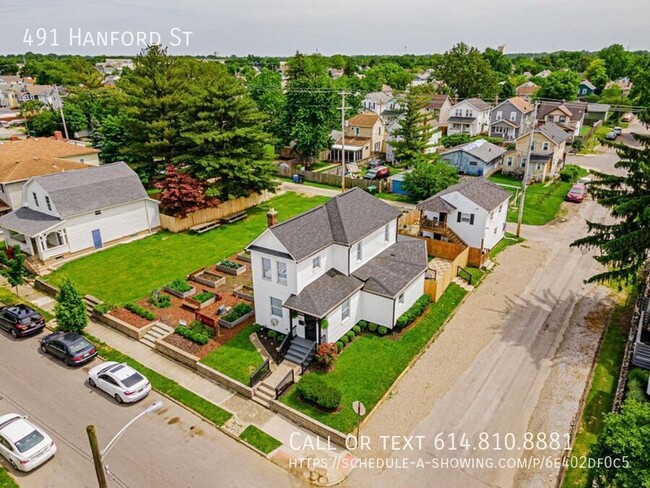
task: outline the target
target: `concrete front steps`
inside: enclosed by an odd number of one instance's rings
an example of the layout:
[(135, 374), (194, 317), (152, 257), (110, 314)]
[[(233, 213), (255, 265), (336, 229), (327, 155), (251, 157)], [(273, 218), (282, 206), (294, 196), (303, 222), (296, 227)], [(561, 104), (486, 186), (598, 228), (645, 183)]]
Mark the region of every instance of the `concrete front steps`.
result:
[(311, 350), (315, 342), (299, 337), (294, 337), (286, 354), (285, 359), (299, 365), (305, 362), (309, 363), (314, 355), (314, 351)]
[(459, 277), (455, 277), (452, 281), (452, 282), (469, 292), (473, 290), (474, 290), (475, 287), (463, 279)]
[(83, 298), (84, 301), (86, 306), (86, 311), (87, 315), (92, 316), (94, 309), (94, 308), (97, 304), (102, 303), (102, 301), (95, 297), (91, 295), (85, 295)]
[(173, 332), (173, 329), (169, 326), (160, 322), (156, 322), (147, 332), (140, 340), (140, 342), (154, 349), (156, 340), (165, 336)]
[(276, 388), (287, 376), (293, 369), (293, 376), (294, 382), (297, 382), (300, 376), (301, 367), (290, 362), (283, 362), (274, 369), (273, 373), (266, 378), (255, 387), (253, 400), (263, 406), (268, 407), (271, 401), (276, 398)]

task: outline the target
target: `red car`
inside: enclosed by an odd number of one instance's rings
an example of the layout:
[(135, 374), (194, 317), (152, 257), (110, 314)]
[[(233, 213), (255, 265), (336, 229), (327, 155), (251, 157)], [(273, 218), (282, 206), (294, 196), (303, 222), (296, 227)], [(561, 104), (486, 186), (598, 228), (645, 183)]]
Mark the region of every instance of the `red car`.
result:
[(575, 184), (570, 190), (566, 196), (567, 201), (579, 203), (583, 201), (586, 195), (587, 191), (585, 185), (581, 184)]

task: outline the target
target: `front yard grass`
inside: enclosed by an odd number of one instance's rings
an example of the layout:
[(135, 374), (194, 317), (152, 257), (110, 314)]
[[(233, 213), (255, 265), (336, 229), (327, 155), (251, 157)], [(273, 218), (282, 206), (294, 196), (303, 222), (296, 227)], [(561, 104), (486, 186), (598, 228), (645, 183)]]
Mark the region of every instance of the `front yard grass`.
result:
[(333, 371), (314, 371), (306, 374), (321, 375), (324, 381), (342, 391), (341, 410), (334, 413), (326, 412), (301, 401), (294, 384), (281, 399), (283, 403), (333, 428), (345, 433), (351, 432), (356, 427), (356, 415), (352, 409), (352, 402), (356, 400), (363, 402), (368, 412), (372, 410), (411, 361), (440, 329), (465, 296), (466, 291), (452, 283), (447, 289), (437, 303), (431, 304), (429, 310), (399, 338), (377, 335), (367, 332), (363, 333), (344, 349), (336, 361)]
[(253, 425), (250, 425), (240, 434), (239, 438), (266, 454), (268, 454), (283, 444), (280, 441), (271, 436)]
[(248, 386), (249, 382), (250, 376), (257, 368), (263, 364), (264, 360), (249, 338), (250, 334), (258, 330), (259, 326), (254, 324), (241, 330), (239, 333), (226, 343), (213, 351), (201, 360), (202, 363)]
[(0, 488), (19, 488), (19, 486), (11, 476), (6, 468), (0, 466)]
[(46, 322), (51, 320), (55, 317), (53, 314), (44, 310), (32, 303), (18, 296), (10, 290), (4, 287), (0, 287), (0, 301), (6, 305), (13, 305), (21, 303), (26, 305), (30, 307), (35, 310), (43, 316)]
[[(585, 402), (578, 432), (575, 438), (571, 455), (577, 458), (584, 456), (588, 457), (591, 449), (595, 444), (599, 435), (603, 429), (604, 414), (611, 411), (629, 329), (630, 315), (633, 311), (636, 298), (636, 293), (630, 293), (620, 302), (615, 305), (609, 325), (599, 352), (592, 379), (592, 383)], [(568, 466), (563, 483), (563, 488), (586, 488), (591, 486), (591, 477), (588, 469)]]
[(521, 243), (525, 241), (525, 239), (518, 237), (514, 234), (506, 232), (505, 237), (498, 242), (497, 245), (492, 248), (489, 253), (490, 259), (494, 260), (496, 256), (508, 247)]
[(272, 207), (277, 210), (280, 222), (326, 202), (326, 197), (308, 197), (290, 193), (286, 193), (248, 210), (248, 218), (239, 222), (223, 226), (200, 235), (186, 232), (176, 234), (164, 231), (130, 243), (118, 245), (70, 262), (46, 277), (47, 282), (59, 286), (67, 276), (85, 294), (91, 294), (109, 303), (120, 304), (137, 300), (153, 290), (177, 278), (183, 277), (198, 268), (211, 265), (240, 251), (266, 229), (266, 212)]

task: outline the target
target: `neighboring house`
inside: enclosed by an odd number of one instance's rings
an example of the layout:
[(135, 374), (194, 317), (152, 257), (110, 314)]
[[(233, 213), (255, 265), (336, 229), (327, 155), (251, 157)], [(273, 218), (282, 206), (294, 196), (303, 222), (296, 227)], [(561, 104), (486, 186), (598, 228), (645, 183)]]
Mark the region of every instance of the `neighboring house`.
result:
[(556, 124), (566, 131), (569, 136), (570, 140), (579, 135), (581, 129), (584, 124), (584, 120), (587, 107), (587, 102), (560, 102), (542, 101), (539, 107), (537, 114), (538, 122), (542, 123), (549, 122)]
[(481, 177), (468, 179), (452, 186), (419, 203), (416, 208), (421, 211), (420, 227), (422, 236), (436, 240), (449, 241), (456, 237), (460, 238), (465, 245), (484, 250), (492, 249), (505, 235), (506, 222), (510, 193), (485, 178)]
[(62, 105), (61, 99), (55, 87), (51, 85), (26, 85), (17, 97), (20, 104), (30, 100), (35, 100), (39, 101), (45, 105), (54, 109), (59, 109)]
[(361, 319), (392, 329), (398, 319), (424, 292), (425, 273), (428, 265), (425, 241), (398, 235), (397, 222), (401, 212), (357, 187), (333, 198), (325, 204), (277, 225), (277, 213), (270, 211), (268, 215), (269, 227), (246, 248), (251, 254), (256, 322), (263, 326), (291, 336), (293, 343), (286, 358), (300, 363), (309, 353), (292, 350), (294, 343), (306, 345), (307, 352), (316, 343), (334, 343)]
[(589, 80), (585, 79), (580, 82), (578, 89), (578, 96), (581, 97), (585, 97), (591, 95), (593, 95), (596, 90), (596, 88)]
[(391, 101), (394, 105), (395, 99), (391, 92), (387, 93), (387, 92), (380, 91), (378, 92), (374, 92), (368, 93), (362, 102), (362, 105), (366, 111), (372, 112), (378, 115), (382, 115), (385, 110), (389, 110), (391, 106)]
[(20, 107), (20, 96), (27, 86), (32, 83), (31, 78), (24, 78), (17, 76), (5, 76), (0, 76), (0, 107), (7, 108), (16, 109)]
[(99, 165), (98, 150), (61, 140), (46, 138), (30, 138), (14, 141), (0, 142), (0, 212), (19, 208), (22, 204), (22, 190), (25, 183), (32, 177), (80, 169), (86, 169), (91, 165)]
[(126, 58), (122, 59), (118, 58), (108, 58), (102, 63), (96, 63), (95, 68), (101, 73), (105, 75), (121, 74), (124, 68), (127, 68), (132, 70), (136, 67), (132, 59)]
[(493, 144), (483, 139), (478, 140), (454, 147), (446, 151), (441, 154), (441, 160), (455, 167), (459, 173), (474, 176), (489, 176), (497, 170), (501, 162), (502, 156), (507, 152), (504, 148)]
[(447, 122), (450, 116), (450, 111), (452, 104), (450, 97), (446, 95), (434, 95), (429, 103), (427, 104), (426, 109), (431, 117), (441, 125), (446, 125)]
[(432, 76), (433, 72), (431, 69), (428, 69), (423, 72), (415, 76), (415, 78), (411, 81), (410, 86), (420, 86), (428, 84)]
[(545, 78), (552, 74), (552, 71), (546, 69), (536, 74), (535, 77), (541, 78)]
[(530, 104), (520, 97), (514, 97), (502, 102), (492, 109), (490, 113), (490, 118), (489, 135), (492, 137), (499, 137), (506, 141), (513, 141), (521, 135), (531, 130), (534, 124), (534, 106)]
[(608, 82), (605, 86), (605, 89), (609, 89), (616, 86), (622, 90), (624, 96), (629, 96), (633, 86), (633, 84), (628, 77), (624, 77), (617, 80)]
[(525, 134), (516, 140), (516, 152), (506, 156), (502, 165), (502, 173), (521, 175), (526, 172), (528, 178), (538, 181), (544, 181), (548, 178), (556, 176), (563, 167), (567, 140), (569, 136), (561, 127), (548, 121), (534, 130), (530, 164), (527, 164), (527, 156), (529, 148), (531, 133)]
[(605, 122), (609, 117), (611, 107), (609, 104), (589, 103), (587, 106), (587, 113), (585, 117), (585, 122), (591, 124), (600, 121)]
[(110, 243), (114, 243), (144, 233), (150, 233), (160, 227), (157, 201), (149, 198), (137, 174), (122, 161), (79, 171), (69, 171), (31, 178), (24, 186), (22, 196), (22, 206), (0, 218), (0, 226), (3, 230), (7, 245), (19, 245), (29, 256), (32, 263), (47, 264), (61, 258), (101, 248)]
[[(380, 116), (371, 112), (364, 112), (353, 117), (348, 121), (345, 133), (345, 146), (346, 162), (352, 163), (365, 160), (376, 156), (383, 157), (386, 151), (385, 144), (386, 133), (384, 122)], [(341, 152), (342, 138), (338, 138), (332, 146), (330, 153), (330, 161), (341, 161)]]
[(516, 96), (521, 98), (528, 102), (530, 102), (534, 96), (536, 92), (540, 89), (540, 86), (530, 81), (528, 81), (516, 87), (515, 92)]
[(462, 134), (467, 134), (471, 136), (475, 136), (487, 131), (489, 120), (489, 116), (490, 108), (488, 103), (478, 98), (471, 98), (462, 101), (452, 106), (450, 110), (450, 116), (448, 120), (447, 131), (447, 135)]
[[(392, 142), (402, 140), (401, 136), (396, 136), (395, 132), (400, 129), (401, 125), (400, 123), (404, 116), (402, 115), (385, 128), (387, 133), (385, 148), (386, 146), (386, 154), (385, 158), (387, 162), (392, 163), (396, 161)], [(431, 131), (431, 135), (428, 143), (429, 145), (426, 151), (426, 154), (431, 154), (437, 152), (435, 147), (439, 144), (442, 134), (441, 129), (437, 121), (432, 120), (430, 121)]]

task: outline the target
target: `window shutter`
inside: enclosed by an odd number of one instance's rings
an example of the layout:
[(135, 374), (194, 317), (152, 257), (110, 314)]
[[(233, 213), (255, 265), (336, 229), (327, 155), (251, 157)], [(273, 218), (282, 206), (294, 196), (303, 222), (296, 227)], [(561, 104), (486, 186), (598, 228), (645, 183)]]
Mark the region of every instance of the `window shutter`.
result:
[(459, 212), (457, 214), (457, 222), (460, 223), (461, 221), (462, 214), (463, 213)]
[(474, 214), (470, 214), (470, 225), (473, 225), (474, 221)]

